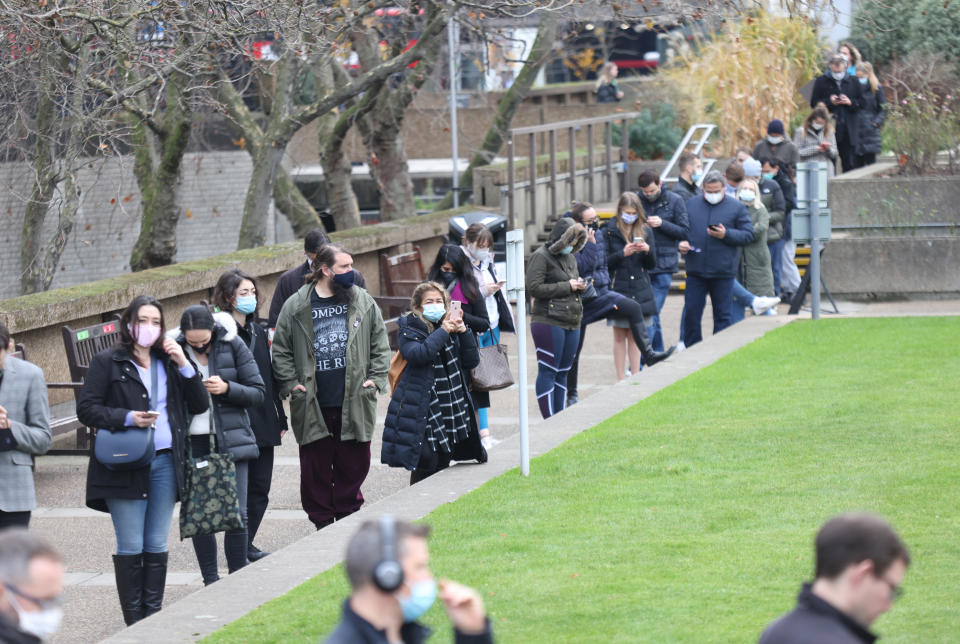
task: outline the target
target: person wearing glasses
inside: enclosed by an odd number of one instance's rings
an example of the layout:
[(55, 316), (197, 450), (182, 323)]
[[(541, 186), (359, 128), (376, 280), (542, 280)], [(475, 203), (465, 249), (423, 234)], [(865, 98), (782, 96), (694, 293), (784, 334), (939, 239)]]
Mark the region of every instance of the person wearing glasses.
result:
[(52, 546), (41, 538), (20, 527), (14, 527), (0, 532), (0, 642), (15, 644), (36, 644), (53, 636), (59, 628), (63, 617), (62, 602), (64, 587), (65, 568), (60, 556)]
[(910, 558), (907, 548), (890, 525), (881, 517), (862, 512), (833, 517), (821, 528), (815, 539), (815, 580), (804, 584), (798, 597), (796, 608), (770, 624), (761, 636), (758, 644), (810, 644), (828, 642), (835, 644), (873, 643), (877, 637), (867, 629), (877, 618), (891, 608), (893, 603), (902, 593), (901, 587)]

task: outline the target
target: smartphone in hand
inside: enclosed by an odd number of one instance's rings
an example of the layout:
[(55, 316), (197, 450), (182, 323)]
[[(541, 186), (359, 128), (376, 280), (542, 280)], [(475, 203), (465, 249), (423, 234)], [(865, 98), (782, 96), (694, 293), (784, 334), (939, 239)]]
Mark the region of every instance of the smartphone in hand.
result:
[(159, 416), (159, 412), (154, 410), (147, 410), (147, 411), (140, 412), (149, 418), (155, 419)]

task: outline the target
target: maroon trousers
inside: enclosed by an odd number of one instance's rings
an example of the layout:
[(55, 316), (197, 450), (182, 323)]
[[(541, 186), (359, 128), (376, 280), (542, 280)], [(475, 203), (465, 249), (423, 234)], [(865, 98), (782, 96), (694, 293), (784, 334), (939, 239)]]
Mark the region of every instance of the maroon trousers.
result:
[(357, 511), (362, 505), (364, 500), (360, 489), (370, 468), (370, 442), (359, 442), (355, 440), (341, 440), (342, 407), (325, 407), (320, 409), (331, 436), (298, 447), (301, 469), (301, 503), (310, 520), (319, 528)]

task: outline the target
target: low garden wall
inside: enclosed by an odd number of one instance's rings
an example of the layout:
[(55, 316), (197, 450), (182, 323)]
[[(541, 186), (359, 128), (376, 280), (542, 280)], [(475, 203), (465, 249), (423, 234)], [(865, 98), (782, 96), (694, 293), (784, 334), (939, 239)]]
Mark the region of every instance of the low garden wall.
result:
[[(277, 280), (283, 272), (304, 260), (302, 240), (221, 255), (35, 294), (0, 301), (0, 317), (8, 326), (18, 342), (25, 344), (28, 359), (41, 367), (48, 382), (65, 382), (70, 380), (61, 333), (63, 325), (79, 328), (106, 320), (121, 312), (137, 294), (152, 294), (163, 303), (167, 326), (175, 326), (183, 309), (204, 299), (210, 299), (214, 285), (221, 274), (230, 268), (239, 267), (258, 278), (260, 285), (260, 314), (266, 317)], [(330, 237), (354, 253), (355, 267), (363, 274), (370, 293), (381, 294), (380, 253), (395, 254), (414, 244), (420, 246), (427, 269), (448, 230), (448, 219), (460, 210), (436, 213), (334, 233)], [(72, 392), (50, 390), (51, 404), (72, 401)]]

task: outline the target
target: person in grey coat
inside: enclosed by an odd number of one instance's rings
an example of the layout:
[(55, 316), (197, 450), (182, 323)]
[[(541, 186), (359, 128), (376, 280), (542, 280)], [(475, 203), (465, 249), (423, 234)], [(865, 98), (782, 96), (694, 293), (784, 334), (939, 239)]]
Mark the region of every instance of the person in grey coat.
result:
[(0, 323), (0, 529), (15, 526), (28, 527), (31, 512), (36, 506), (33, 472), (33, 456), (43, 454), (50, 448), (52, 436), (50, 428), (47, 390), (42, 371), (39, 367), (9, 355), (10, 334), (6, 326)]

